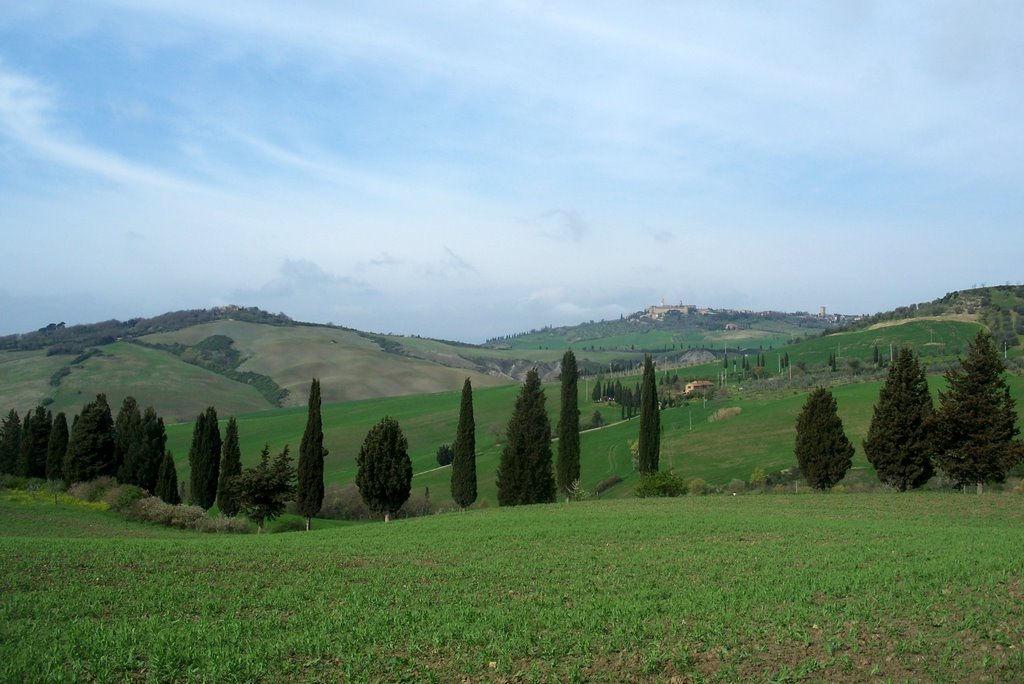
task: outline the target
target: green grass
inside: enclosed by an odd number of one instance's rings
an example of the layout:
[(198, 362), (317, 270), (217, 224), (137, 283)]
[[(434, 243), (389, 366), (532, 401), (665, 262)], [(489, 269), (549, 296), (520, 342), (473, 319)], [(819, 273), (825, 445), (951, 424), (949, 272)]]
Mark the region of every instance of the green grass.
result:
[(540, 506), (483, 511), (280, 535), (213, 536), (121, 522), (111, 514), (12, 501), (0, 493), (0, 649), (0, 681), (796, 681), (928, 680), (937, 681), (1018, 681), (1024, 678), (1024, 510), (1016, 496), (932, 494), (697, 497)]

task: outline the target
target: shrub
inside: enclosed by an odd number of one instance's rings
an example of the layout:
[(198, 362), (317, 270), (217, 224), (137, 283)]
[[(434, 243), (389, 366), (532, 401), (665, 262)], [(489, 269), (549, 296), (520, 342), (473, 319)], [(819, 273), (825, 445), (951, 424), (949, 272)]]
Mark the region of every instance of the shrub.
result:
[(741, 493), (746, 490), (746, 484), (743, 480), (739, 479), (733, 479), (728, 483), (726, 490), (734, 494)]
[(3, 488), (11, 490), (27, 490), (30, 479), (28, 478), (4, 473), (0, 475), (0, 488)]
[(134, 502), (149, 496), (146, 491), (134, 485), (124, 484), (126, 485), (117, 485), (105, 491), (100, 499), (104, 502), (112, 509), (119, 512), (122, 512), (130, 508)]
[(420, 494), (413, 492), (393, 517), (398, 518), (404, 518), (419, 517), (434, 514), (435, 507), (427, 494)]
[(209, 533), (222, 533), (245, 534), (251, 533), (253, 529), (252, 525), (247, 521), (241, 518), (235, 517), (224, 517), (222, 516), (214, 517), (206, 515), (197, 522), (196, 530)]
[(92, 480), (73, 484), (68, 490), (68, 494), (73, 497), (86, 501), (93, 502), (100, 501), (103, 497), (107, 490), (117, 486), (117, 482), (114, 478), (107, 476), (102, 476)]
[(163, 525), (170, 525), (172, 511), (174, 507), (166, 503), (158, 497), (148, 497), (135, 501), (124, 513), (129, 519), (150, 522)]
[(780, 483), (772, 486), (772, 492), (775, 494), (785, 494), (787, 491), (787, 485)]
[(199, 506), (187, 505), (170, 506), (172, 507), (169, 525), (185, 529), (196, 529), (199, 522), (206, 514), (203, 508)]
[(321, 509), (317, 517), (329, 519), (346, 520), (371, 520), (375, 517), (363, 501), (359, 491), (355, 485), (350, 483), (345, 485), (331, 485), (326, 488)]
[(612, 475), (599, 483), (595, 488), (595, 494), (598, 496), (624, 480), (620, 475)]
[(689, 484), (689, 494), (697, 496), (707, 494), (707, 482), (701, 478), (693, 478)]
[(763, 469), (764, 468), (757, 467), (752, 473), (748, 481), (751, 488), (756, 489), (763, 489), (767, 483), (767, 477)]
[(448, 466), (453, 462), (454, 454), (452, 447), (448, 444), (443, 444), (438, 447), (436, 454), (436, 460), (439, 466)]
[(656, 497), (677, 497), (687, 493), (687, 483), (683, 478), (669, 471), (657, 471), (643, 476), (634, 494), (639, 498)]

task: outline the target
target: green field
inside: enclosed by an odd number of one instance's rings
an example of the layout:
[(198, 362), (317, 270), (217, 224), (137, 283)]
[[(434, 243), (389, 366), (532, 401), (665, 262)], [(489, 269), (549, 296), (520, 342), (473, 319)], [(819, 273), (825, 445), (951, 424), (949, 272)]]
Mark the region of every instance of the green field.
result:
[(839, 681), (1020, 681), (1024, 676), (1024, 509), (1015, 495), (917, 494), (732, 496), (594, 502), (489, 510), (287, 534), (233, 537), (171, 530), (122, 521), (118, 516), (0, 493), (0, 681)]

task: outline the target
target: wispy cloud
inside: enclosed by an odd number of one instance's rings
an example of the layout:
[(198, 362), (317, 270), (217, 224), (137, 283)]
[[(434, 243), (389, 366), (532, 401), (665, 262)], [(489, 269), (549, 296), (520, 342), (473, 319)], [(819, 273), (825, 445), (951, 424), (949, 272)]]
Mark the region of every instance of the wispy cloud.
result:
[(56, 99), (52, 90), (33, 79), (11, 70), (0, 61), (0, 129), (9, 140), (31, 153), (70, 169), (87, 172), (121, 184), (151, 186), (181, 190), (194, 190), (195, 186), (162, 172), (125, 159), (85, 143), (75, 141), (71, 134), (60, 131), (56, 122)]

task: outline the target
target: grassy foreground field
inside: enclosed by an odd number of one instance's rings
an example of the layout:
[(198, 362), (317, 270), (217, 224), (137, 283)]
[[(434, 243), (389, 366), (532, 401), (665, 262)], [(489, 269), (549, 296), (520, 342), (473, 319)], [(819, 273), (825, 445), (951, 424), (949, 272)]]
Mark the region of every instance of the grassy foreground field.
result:
[(124, 522), (111, 513), (64, 507), (0, 492), (0, 681), (730, 681), (855, 680), (1020, 681), (1024, 676), (1024, 513), (1019, 497), (939, 494), (752, 496), (615, 501), (480, 511), (290, 534), (236, 537), (205, 535)]

